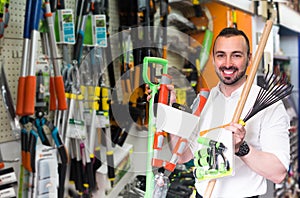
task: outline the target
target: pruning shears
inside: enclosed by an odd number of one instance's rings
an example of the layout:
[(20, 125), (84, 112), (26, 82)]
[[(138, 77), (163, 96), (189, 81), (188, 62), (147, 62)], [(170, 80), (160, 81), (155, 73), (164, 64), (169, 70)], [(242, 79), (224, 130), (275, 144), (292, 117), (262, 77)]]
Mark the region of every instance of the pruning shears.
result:
[[(42, 5), (42, 0), (28, 0), (26, 3), (25, 19), (24, 23), (23, 46), (23, 55), (21, 73), (19, 78), (18, 87), (17, 107), (16, 110), (17, 115), (34, 115), (35, 98), (36, 86), (35, 67), (34, 66), (36, 62), (36, 50), (38, 29), (39, 27), (40, 16)], [(29, 65), (26, 63), (29, 59)]]
[(23, 116), (20, 120), (21, 126), (22, 124), (21, 135), (21, 148), (22, 164), (23, 166), (26, 170), (27, 171), (31, 173), (31, 181), (27, 181), (30, 183), (31, 182), (31, 194), (33, 197), (34, 191), (34, 183), (35, 177), (34, 179), (36, 169), (35, 164), (36, 147), (38, 139), (38, 135), (33, 126), (34, 124), (34, 119), (28, 116)]
[[(47, 19), (47, 21), (49, 29), (49, 45), (51, 52), (51, 58), (53, 65), (54, 74), (54, 78), (52, 77), (51, 77), (54, 84), (55, 96), (57, 96), (57, 102), (58, 110), (66, 110), (67, 108), (64, 86), (63, 78), (60, 73), (60, 70), (58, 62), (58, 55), (54, 29), (54, 19), (51, 10), (51, 8), (49, 0), (45, 0), (46, 11), (45, 16)], [(56, 104), (56, 100), (54, 100), (54, 104)]]

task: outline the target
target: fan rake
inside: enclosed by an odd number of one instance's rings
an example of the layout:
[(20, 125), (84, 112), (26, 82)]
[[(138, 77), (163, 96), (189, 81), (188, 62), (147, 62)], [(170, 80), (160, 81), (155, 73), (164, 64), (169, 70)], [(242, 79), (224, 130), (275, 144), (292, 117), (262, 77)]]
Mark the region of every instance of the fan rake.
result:
[(285, 77), (276, 75), (273, 71), (273, 73), (269, 73), (269, 71), (268, 71), (264, 78), (264, 83), (261, 87), (257, 97), (252, 108), (249, 111), (243, 120), (245, 122), (247, 121), (256, 114), (262, 110), (283, 99), (292, 93), (293, 85), (289, 83)]

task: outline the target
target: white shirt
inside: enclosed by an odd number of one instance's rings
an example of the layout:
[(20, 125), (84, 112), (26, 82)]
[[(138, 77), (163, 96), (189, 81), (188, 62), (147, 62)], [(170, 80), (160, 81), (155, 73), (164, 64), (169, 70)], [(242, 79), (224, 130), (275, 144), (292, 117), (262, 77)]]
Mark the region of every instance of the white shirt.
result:
[[(288, 170), (290, 159), (289, 132), (288, 130), (290, 122), (283, 103), (280, 101), (276, 103), (256, 114), (246, 122), (246, 134), (245, 141), (250, 145), (256, 149), (272, 153), (277, 156)], [(212, 197), (223, 198), (238, 198), (266, 194), (267, 188), (266, 179), (254, 172), (238, 157), (234, 155), (234, 175), (220, 178), (217, 179), (212, 195)], [(230, 123), (233, 117), (243, 86), (237, 90), (229, 97), (225, 97), (221, 92), (218, 85), (210, 91), (210, 95), (200, 116), (200, 131), (213, 128), (225, 124)], [(253, 105), (259, 91), (260, 87), (253, 85), (246, 101), (241, 118), (243, 119)], [(194, 133), (190, 139), (191, 141), (191, 149), (194, 153), (200, 149), (201, 145), (196, 141), (198, 133)], [(207, 186), (207, 180), (199, 182), (196, 182), (195, 186), (199, 194), (203, 195)], [(227, 132), (228, 136), (233, 134)]]

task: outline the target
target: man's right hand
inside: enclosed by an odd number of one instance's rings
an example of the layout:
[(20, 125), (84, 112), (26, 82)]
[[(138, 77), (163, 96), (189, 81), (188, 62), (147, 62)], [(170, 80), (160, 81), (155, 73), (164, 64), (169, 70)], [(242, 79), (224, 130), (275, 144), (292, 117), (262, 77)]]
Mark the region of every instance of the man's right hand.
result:
[[(168, 105), (171, 105), (176, 102), (176, 94), (175, 90), (174, 85), (170, 84), (168, 85), (167, 86), (167, 87), (170, 91), (171, 96), (170, 97), (170, 104)], [(146, 84), (146, 88), (148, 93), (147, 100), (147, 101), (151, 101), (150, 100), (152, 96), (151, 91), (151, 89), (150, 89), (148, 84)], [(158, 87), (158, 91), (159, 89), (161, 87)]]

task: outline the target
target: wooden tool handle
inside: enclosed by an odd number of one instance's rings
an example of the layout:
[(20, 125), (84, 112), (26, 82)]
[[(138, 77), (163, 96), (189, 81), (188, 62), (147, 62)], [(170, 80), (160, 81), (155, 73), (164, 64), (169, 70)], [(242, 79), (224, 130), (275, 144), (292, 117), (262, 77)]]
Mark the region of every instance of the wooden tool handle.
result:
[(232, 120), (234, 122), (238, 122), (241, 116), (241, 114), (248, 96), (255, 77), (257, 70), (263, 54), (268, 38), (272, 28), (272, 24), (273, 24), (271, 20), (268, 20), (265, 25), (259, 44), (252, 62), (252, 65), (244, 87), (242, 91), (242, 93), (240, 97), (239, 102), (236, 108), (235, 113)]
[[(259, 43), (259, 44), (252, 62), (252, 65), (250, 71), (243, 89), (237, 106), (233, 117), (232, 122), (238, 122), (240, 118), (246, 101), (248, 96), (258, 68), (266, 43), (272, 28), (272, 24), (273, 24), (271, 20), (267, 20)], [(216, 181), (216, 179), (212, 179), (214, 180), (210, 180), (206, 189), (203, 197), (206, 198), (210, 198), (214, 188)]]

